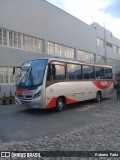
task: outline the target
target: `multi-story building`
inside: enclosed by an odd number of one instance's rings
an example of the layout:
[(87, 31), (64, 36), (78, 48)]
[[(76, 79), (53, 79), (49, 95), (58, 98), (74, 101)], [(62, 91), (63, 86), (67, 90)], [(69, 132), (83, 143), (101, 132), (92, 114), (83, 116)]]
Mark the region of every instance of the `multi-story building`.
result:
[(0, 98), (4, 93), (9, 94), (10, 90), (14, 92), (15, 90), (15, 81), (17, 74), (13, 75), (12, 71), (14, 66), (21, 66), (22, 63), (27, 60), (38, 58), (45, 56), (54, 56), (72, 59), (83, 61), (87, 61), (95, 63), (103, 64), (107, 64), (113, 66), (114, 73), (119, 71), (120, 63), (120, 40), (114, 37), (111, 32), (103, 27), (96, 23), (89, 25), (85, 24), (85, 23), (64, 11), (56, 7), (48, 2), (44, 0), (26, 0), (22, 1), (16, 0), (1, 0), (0, 3)]

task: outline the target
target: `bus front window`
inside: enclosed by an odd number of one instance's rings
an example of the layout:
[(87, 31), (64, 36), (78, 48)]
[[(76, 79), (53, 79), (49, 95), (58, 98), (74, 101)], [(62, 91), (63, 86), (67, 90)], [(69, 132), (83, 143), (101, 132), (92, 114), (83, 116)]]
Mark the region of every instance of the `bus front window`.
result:
[(47, 62), (47, 60), (46, 60), (38, 59), (40, 60), (36, 60), (24, 63), (21, 69), (23, 70), (19, 73), (17, 81), (17, 86), (34, 86), (42, 84), (44, 74)]

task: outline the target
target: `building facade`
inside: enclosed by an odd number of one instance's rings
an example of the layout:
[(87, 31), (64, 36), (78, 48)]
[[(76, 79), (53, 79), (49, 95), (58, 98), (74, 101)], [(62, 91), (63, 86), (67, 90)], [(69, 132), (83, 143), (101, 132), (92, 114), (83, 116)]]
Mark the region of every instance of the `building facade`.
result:
[(114, 37), (111, 32), (103, 27), (96, 23), (89, 25), (85, 23), (64, 11), (56, 7), (45, 0), (26, 0), (22, 1), (18, 0), (1, 0), (0, 3), (0, 97), (2, 97), (4, 93), (9, 94), (10, 90), (14, 93), (15, 91), (15, 82), (17, 75), (13, 75), (12, 71), (14, 66), (21, 66), (23, 62), (29, 60), (39, 58), (45, 56), (55, 56), (69, 59), (73, 59), (82, 61), (86, 61), (101, 64), (107, 64), (113, 66), (114, 73), (119, 72), (120, 64), (120, 40)]

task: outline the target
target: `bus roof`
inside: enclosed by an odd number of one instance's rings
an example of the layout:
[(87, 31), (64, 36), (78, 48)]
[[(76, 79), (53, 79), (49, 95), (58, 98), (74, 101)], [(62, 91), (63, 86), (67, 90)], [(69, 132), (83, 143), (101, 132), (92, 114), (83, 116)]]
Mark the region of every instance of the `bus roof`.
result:
[[(105, 67), (112, 68), (112, 66), (99, 64), (95, 63), (82, 61), (76, 60), (67, 59), (56, 57), (39, 57), (41, 58), (31, 60), (31, 61), (32, 61), (40, 59), (46, 59), (50, 62), (51, 61), (56, 61), (65, 62), (79, 64), (93, 66), (94, 66), (98, 67), (96, 66), (101, 67)], [(29, 61), (30, 61), (30, 60), (29, 60)]]

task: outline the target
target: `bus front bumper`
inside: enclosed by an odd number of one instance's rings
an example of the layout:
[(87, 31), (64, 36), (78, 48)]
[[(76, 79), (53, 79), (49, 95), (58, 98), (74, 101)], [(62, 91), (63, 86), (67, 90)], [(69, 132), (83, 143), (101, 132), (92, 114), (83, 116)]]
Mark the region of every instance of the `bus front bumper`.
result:
[(43, 99), (42, 101), (41, 97), (35, 98), (31, 100), (27, 100), (19, 99), (19, 98), (15, 96), (15, 103), (19, 106), (23, 108), (27, 108), (25, 109), (29, 108), (27, 109), (32, 108), (44, 109), (43, 103)]

